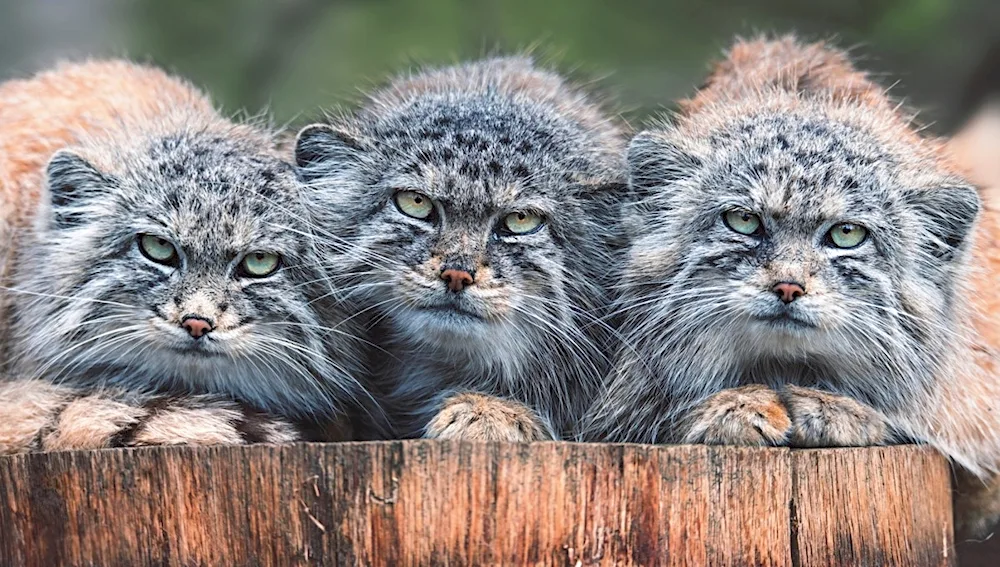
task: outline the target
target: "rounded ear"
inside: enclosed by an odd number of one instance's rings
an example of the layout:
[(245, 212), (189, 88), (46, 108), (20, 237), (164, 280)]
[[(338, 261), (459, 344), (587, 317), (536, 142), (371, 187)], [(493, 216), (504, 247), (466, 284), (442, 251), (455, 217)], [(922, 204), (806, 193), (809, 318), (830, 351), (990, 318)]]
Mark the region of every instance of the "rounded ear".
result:
[(79, 225), (84, 219), (86, 211), (84, 205), (88, 195), (105, 188), (112, 180), (83, 158), (71, 150), (60, 150), (51, 157), (46, 168), (46, 182), (52, 214), (52, 223), (55, 228), (68, 228)]
[(922, 247), (933, 256), (946, 261), (952, 260), (958, 252), (966, 248), (969, 236), (977, 221), (981, 206), (981, 200), (975, 187), (964, 184), (908, 191), (903, 200), (916, 210), (929, 237)]
[(300, 131), (297, 137), (295, 149), (295, 162), (304, 179), (311, 180), (322, 176), (332, 165), (355, 161), (363, 150), (362, 143), (350, 133), (327, 124), (318, 123), (307, 126)]
[(671, 183), (688, 177), (703, 164), (700, 158), (681, 148), (663, 134), (655, 131), (643, 131), (636, 135), (629, 144), (627, 155), (628, 174), (630, 187), (640, 198), (649, 196)]

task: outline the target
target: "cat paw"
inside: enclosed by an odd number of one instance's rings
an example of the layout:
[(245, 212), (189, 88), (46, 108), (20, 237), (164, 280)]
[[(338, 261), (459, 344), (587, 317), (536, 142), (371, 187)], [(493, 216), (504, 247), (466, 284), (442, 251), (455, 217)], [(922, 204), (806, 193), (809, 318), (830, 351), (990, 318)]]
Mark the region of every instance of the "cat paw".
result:
[(761, 385), (751, 385), (720, 391), (706, 400), (696, 408), (688, 418), (688, 430), (683, 439), (683, 443), (698, 444), (758, 446), (778, 446), (786, 443), (791, 421), (788, 414), (777, 393), (773, 390)]
[(39, 449), (45, 451), (90, 450), (119, 446), (115, 441), (120, 432), (136, 425), (145, 417), (146, 411), (139, 407), (94, 395), (87, 395), (75, 399), (69, 402), (57, 413), (40, 438)]
[(788, 444), (795, 447), (857, 447), (887, 444), (890, 440), (890, 430), (884, 418), (874, 409), (851, 398), (808, 388), (788, 385), (781, 390), (780, 396), (792, 420), (792, 424)]
[(425, 438), (472, 440), (477, 441), (494, 441), (525, 442), (551, 440), (555, 437), (548, 424), (532, 410), (521, 403), (490, 396), (478, 394), (465, 393), (452, 396), (446, 399), (442, 409), (434, 416), (425, 429)]

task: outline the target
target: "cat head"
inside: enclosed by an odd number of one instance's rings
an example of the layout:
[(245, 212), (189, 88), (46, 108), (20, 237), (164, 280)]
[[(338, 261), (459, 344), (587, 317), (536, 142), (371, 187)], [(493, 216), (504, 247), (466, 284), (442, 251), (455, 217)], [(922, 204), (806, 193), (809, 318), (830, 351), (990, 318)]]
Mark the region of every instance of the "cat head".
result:
[(638, 197), (632, 209), (634, 240), (626, 276), (627, 306), (636, 305), (634, 333), (648, 333), (650, 344), (660, 343), (660, 353), (694, 337), (716, 337), (724, 352), (743, 360), (812, 360), (812, 364), (848, 362), (863, 359), (894, 371), (901, 358), (922, 359), (949, 339), (951, 321), (962, 301), (961, 283), (980, 202), (974, 188), (960, 178), (939, 170), (925, 143), (909, 133), (887, 140), (885, 123), (870, 119), (865, 110), (799, 101), (778, 111), (743, 109), (640, 134), (632, 141), (628, 156), (631, 184)]
[(134, 151), (119, 147), (111, 164), (105, 163), (107, 152), (63, 150), (53, 156), (47, 167), (47, 193), (37, 219), (35, 237), (19, 273), (15, 329), (20, 338), (21, 354), (32, 369), (62, 380), (131, 380), (130, 385), (230, 392), (263, 408), (278, 411), (329, 411), (331, 391), (346, 388), (352, 377), (334, 362), (324, 343), (328, 335), (317, 311), (324, 287), (299, 186), (293, 168), (253, 141), (232, 133), (183, 130), (142, 141)]
[(325, 224), (339, 227), (332, 243), (343, 249), (338, 255), (353, 266), (338, 270), (353, 281), (347, 287), (390, 321), (394, 333), (409, 343), (435, 346), (449, 352), (531, 351), (554, 336), (579, 342), (570, 330), (579, 312), (593, 307), (599, 292), (598, 276), (610, 263), (606, 247), (617, 225), (618, 209), (612, 195), (624, 182), (619, 160), (624, 146), (615, 127), (553, 75), (534, 70), (522, 59), (498, 59), (427, 73), (394, 83), (355, 117), (334, 125), (313, 125), (299, 135), (296, 155), (301, 174), (327, 202), (321, 208), (339, 217)]

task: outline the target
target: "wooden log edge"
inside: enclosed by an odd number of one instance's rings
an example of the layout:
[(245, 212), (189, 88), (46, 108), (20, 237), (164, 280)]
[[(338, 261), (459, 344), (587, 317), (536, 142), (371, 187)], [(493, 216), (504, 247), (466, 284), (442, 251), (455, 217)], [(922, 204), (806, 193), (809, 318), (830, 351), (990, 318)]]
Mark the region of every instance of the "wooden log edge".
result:
[(564, 443), (508, 444), (416, 441), (223, 447), (168, 447), (20, 455), (0, 458), (0, 565), (320, 565), (535, 564), (558, 565), (879, 565), (954, 566), (949, 467), (943, 458), (928, 448), (912, 446), (820, 450)]

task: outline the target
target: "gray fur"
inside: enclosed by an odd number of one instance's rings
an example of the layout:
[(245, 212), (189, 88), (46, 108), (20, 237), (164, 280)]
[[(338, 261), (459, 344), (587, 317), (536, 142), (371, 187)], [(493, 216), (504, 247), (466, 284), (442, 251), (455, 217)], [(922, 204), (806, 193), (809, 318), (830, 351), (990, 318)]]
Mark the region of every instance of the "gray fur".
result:
[[(512, 398), (533, 407), (557, 434), (566, 432), (588, 404), (606, 369), (599, 310), (607, 303), (604, 284), (616, 265), (612, 249), (618, 241), (618, 190), (624, 186), (624, 141), (616, 125), (582, 94), (523, 58), (500, 58), (419, 73), (396, 81), (373, 95), (361, 111), (330, 126), (312, 126), (301, 133), (296, 152), (302, 175), (325, 201), (316, 207), (329, 215), (322, 223), (340, 237), (326, 242), (335, 271), (334, 284), (371, 317), (374, 334), (386, 351), (374, 353), (381, 365), (380, 382), (396, 436), (419, 436), (445, 396), (466, 391)], [(503, 236), (494, 231), (506, 214), (520, 209), (542, 213), (547, 224), (538, 232), (523, 236)], [(394, 206), (393, 194), (402, 188), (431, 196), (436, 206), (430, 221), (408, 217)], [(461, 293), (450, 293), (440, 275), (448, 267), (477, 271), (477, 283)]]
[[(878, 129), (885, 114), (854, 100), (837, 101), (827, 92), (772, 88), (780, 81), (745, 87), (750, 94), (723, 102), (636, 136), (629, 149), (630, 184), (640, 197), (625, 213), (634, 237), (617, 310), (625, 318), (621, 330), (626, 346), (619, 351), (607, 394), (591, 409), (585, 428), (589, 439), (653, 443), (677, 442), (684, 437), (684, 416), (716, 391), (748, 384), (801, 385), (852, 397), (905, 424), (941, 374), (949, 372), (944, 361), (960, 342), (955, 330), (963, 315), (960, 296), (979, 204), (975, 190), (964, 180), (938, 170), (923, 156), (917, 137), (887, 141)], [(869, 239), (853, 250), (831, 247), (824, 236), (834, 223), (849, 221), (868, 228)], [(725, 226), (723, 214), (734, 207), (753, 211), (763, 220), (763, 236), (745, 236)], [(785, 279), (806, 283), (806, 295), (786, 307), (770, 288)], [(787, 70), (789, 77), (806, 76), (805, 66)]]
[[(89, 132), (74, 149), (57, 152), (48, 165), (47, 185), (30, 242), (25, 244), (15, 278), (13, 328), (16, 374), (89, 390), (191, 394), (221, 394), (274, 414), (299, 419), (327, 419), (344, 410), (345, 401), (357, 396), (362, 353), (351, 321), (330, 297), (314, 242), (302, 188), (291, 165), (279, 158), (269, 132), (174, 108), (165, 115), (119, 133)], [(137, 234), (154, 234), (170, 241), (181, 251), (178, 266), (152, 263), (138, 249)], [(236, 269), (243, 255), (257, 250), (281, 255), (281, 268), (268, 278), (246, 278)], [(180, 318), (192, 312), (214, 320), (218, 329), (196, 342), (180, 326)]]

